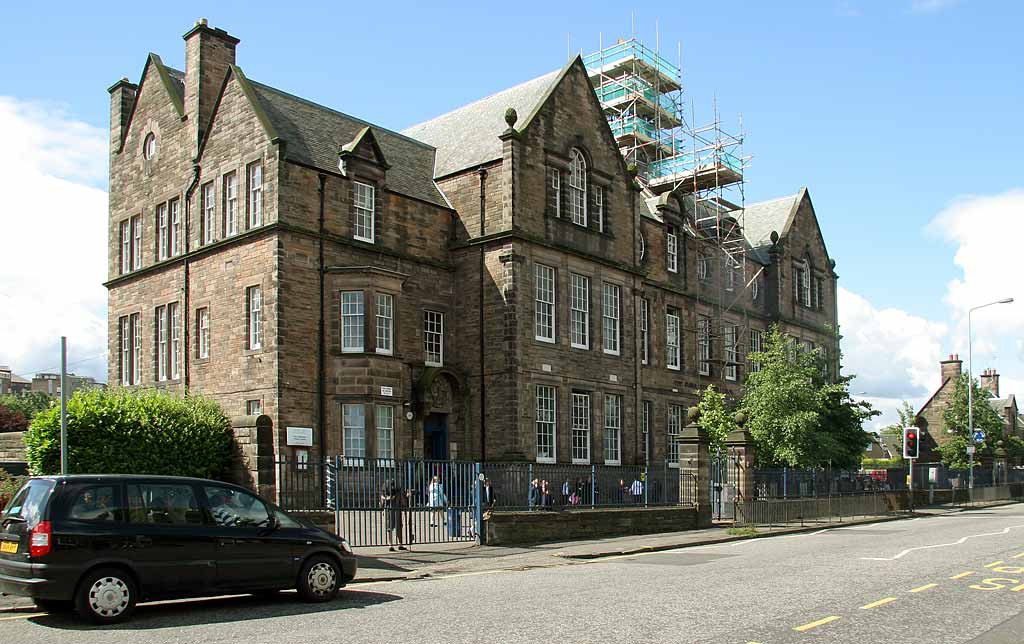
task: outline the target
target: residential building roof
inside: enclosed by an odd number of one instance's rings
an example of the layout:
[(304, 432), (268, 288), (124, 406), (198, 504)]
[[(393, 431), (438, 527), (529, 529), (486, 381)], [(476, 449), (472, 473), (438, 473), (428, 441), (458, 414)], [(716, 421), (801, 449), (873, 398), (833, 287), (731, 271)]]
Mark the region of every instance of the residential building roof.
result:
[(436, 178), (502, 158), (502, 141), (497, 137), (509, 127), (503, 118), (508, 107), (514, 108), (518, 115), (518, 124), (524, 124), (547, 94), (563, 70), (556, 70), (539, 77), (491, 95), (430, 120), (405, 129), (401, 133), (434, 146), (437, 150), (437, 158), (433, 173)]
[[(388, 165), (387, 186), (393, 191), (444, 207), (450, 206), (433, 181), (435, 151), (433, 147), (398, 133), (252, 80), (244, 79), (252, 86), (255, 97), (276, 133), (285, 143), (285, 158), (299, 163), (330, 172), (338, 172), (339, 151), (356, 137), (365, 127), (370, 127)], [(184, 72), (167, 68), (174, 85), (184, 92)]]

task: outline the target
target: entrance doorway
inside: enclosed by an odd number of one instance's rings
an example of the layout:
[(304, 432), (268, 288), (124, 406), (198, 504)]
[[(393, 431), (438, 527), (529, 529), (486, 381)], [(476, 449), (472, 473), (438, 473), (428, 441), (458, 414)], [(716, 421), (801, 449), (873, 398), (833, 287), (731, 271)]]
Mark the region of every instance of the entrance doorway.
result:
[(448, 414), (431, 413), (424, 421), (424, 459), (429, 460), (448, 460), (449, 456), (448, 447)]

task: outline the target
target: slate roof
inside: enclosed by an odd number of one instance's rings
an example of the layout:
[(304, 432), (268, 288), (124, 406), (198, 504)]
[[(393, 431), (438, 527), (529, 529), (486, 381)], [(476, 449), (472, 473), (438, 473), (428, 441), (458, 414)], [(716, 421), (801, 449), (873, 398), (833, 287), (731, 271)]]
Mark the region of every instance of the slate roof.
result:
[(563, 70), (557, 70), (484, 98), (430, 120), (404, 129), (402, 134), (434, 146), (437, 150), (437, 161), (434, 170), (436, 177), (441, 177), (494, 160), (500, 159), (502, 155), (502, 142), (497, 137), (509, 127), (504, 120), (505, 109), (513, 107), (519, 115), (517, 125), (523, 124), (546, 95), (555, 80)]
[(394, 191), (444, 207), (449, 206), (433, 181), (435, 152), (433, 147), (400, 134), (257, 82), (249, 80), (255, 94), (278, 136), (287, 142), (285, 154), (286, 158), (334, 173), (338, 171), (338, 154), (342, 147), (352, 141), (364, 127), (370, 127), (390, 167), (387, 172), (387, 185)]
[[(285, 158), (329, 172), (338, 172), (338, 152), (365, 127), (371, 128), (390, 167), (387, 172), (387, 185), (391, 190), (444, 207), (451, 207), (433, 182), (434, 150), (431, 146), (351, 116), (251, 80), (247, 79), (278, 136), (286, 142)], [(164, 66), (177, 89), (184, 95), (184, 72)]]
[(184, 85), (185, 75), (182, 71), (166, 66), (164, 66), (172, 81), (172, 85), (175, 90), (183, 101), (184, 99)]

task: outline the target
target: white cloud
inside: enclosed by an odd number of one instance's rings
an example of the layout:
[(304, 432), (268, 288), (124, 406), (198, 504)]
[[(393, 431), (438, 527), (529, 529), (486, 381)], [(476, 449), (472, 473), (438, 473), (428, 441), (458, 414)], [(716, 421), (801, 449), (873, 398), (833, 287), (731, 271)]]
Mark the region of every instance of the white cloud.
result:
[(955, 6), (960, 0), (912, 0), (911, 5), (911, 11), (915, 13), (935, 13)]
[(843, 372), (856, 374), (857, 378), (852, 385), (854, 391), (865, 391), (867, 396), (896, 400), (918, 398), (934, 389), (939, 383), (939, 362), (947, 329), (945, 325), (912, 315), (900, 309), (877, 309), (866, 299), (841, 287), (838, 296), (839, 322), (843, 340)]
[(869, 425), (873, 430), (896, 420), (895, 409), (904, 398), (919, 408), (939, 384), (939, 360), (948, 353), (959, 353), (968, 368), (967, 311), (971, 307), (1009, 297), (1016, 297), (1015, 303), (989, 307), (972, 315), (973, 337), (973, 369), (975, 376), (984, 368), (994, 368), (1001, 373), (1001, 393), (1024, 396), (1024, 322), (1024, 293), (1020, 293), (1021, 275), (1018, 243), (1024, 236), (1024, 190), (1013, 190), (993, 196), (970, 196), (956, 199), (933, 219), (926, 231), (939, 235), (956, 248), (952, 260), (962, 274), (948, 284), (945, 299), (950, 311), (948, 321), (929, 320), (898, 309), (876, 309), (867, 298), (839, 288), (839, 321), (843, 335), (844, 371), (858, 375), (851, 388), (885, 413)]
[(0, 328), (5, 330), (0, 342), (0, 364), (10, 364), (16, 373), (30, 377), (32, 371), (60, 367), (59, 336), (68, 336), (69, 370), (106, 380), (106, 292), (101, 283), (106, 279), (106, 243), (107, 193), (96, 186), (105, 184), (107, 163), (107, 132), (77, 120), (55, 105), (0, 96), (0, 129), (5, 135), (5, 154), (0, 156), (0, 193), (4, 194), (2, 261), (0, 265)]

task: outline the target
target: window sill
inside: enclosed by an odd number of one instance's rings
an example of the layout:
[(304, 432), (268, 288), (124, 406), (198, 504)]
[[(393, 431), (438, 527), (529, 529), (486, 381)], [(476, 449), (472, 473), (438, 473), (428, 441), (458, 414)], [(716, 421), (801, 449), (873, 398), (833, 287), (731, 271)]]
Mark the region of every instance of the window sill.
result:
[(681, 371), (681, 367), (675, 366), (666, 366), (667, 370), (671, 371), (675, 371), (677, 372)]
[(537, 336), (535, 336), (535, 340), (542, 343), (549, 344), (555, 344), (555, 339), (553, 338), (549, 338)]
[(371, 238), (366, 238), (353, 235), (354, 240), (369, 244), (375, 244), (375, 240)]
[(441, 368), (444, 367), (444, 364), (435, 362), (424, 361), (424, 366), (429, 367)]
[(589, 465), (590, 463), (589, 459), (572, 459), (571, 463), (575, 465)]
[(576, 349), (589, 351), (590, 349), (589, 345), (574, 344), (570, 344), (571, 348)]
[(537, 457), (536, 462), (540, 464), (554, 464), (556, 463), (556, 459), (552, 457), (553, 458), (547, 458)]
[(614, 350), (603, 349), (603, 354), (613, 356), (621, 356), (620, 351), (616, 350), (612, 351)]
[(606, 460), (603, 465), (612, 466), (621, 466), (621, 460)]

